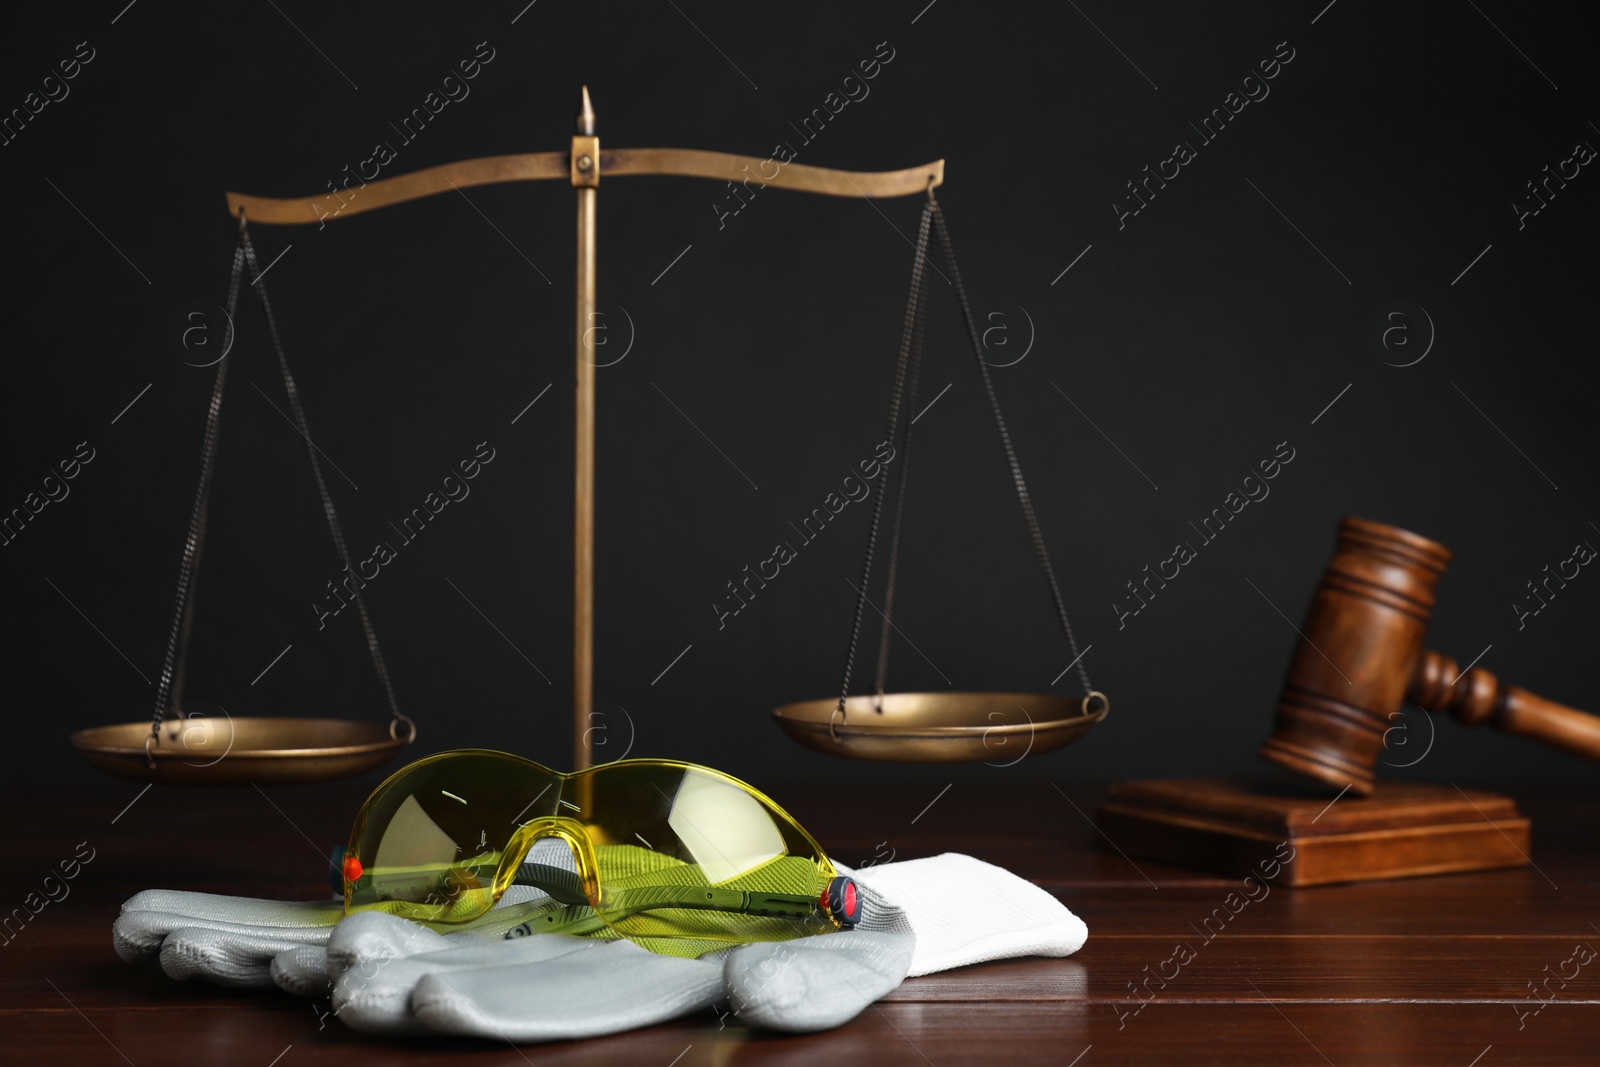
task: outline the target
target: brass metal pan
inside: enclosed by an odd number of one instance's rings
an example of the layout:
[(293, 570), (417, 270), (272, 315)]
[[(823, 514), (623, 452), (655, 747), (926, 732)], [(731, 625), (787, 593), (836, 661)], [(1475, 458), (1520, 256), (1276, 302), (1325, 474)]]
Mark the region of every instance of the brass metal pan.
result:
[(1086, 710), (1085, 701), (1047, 694), (953, 692), (884, 694), (879, 712), (877, 698), (869, 694), (849, 698), (841, 721), (837, 698), (805, 701), (776, 708), (772, 714), (779, 725), (795, 742), (829, 755), (877, 761), (938, 763), (949, 762), (985, 762), (1003, 766), (1071, 744), (1105, 717), (1108, 709), (1102, 700), (1094, 710)]
[(163, 724), (160, 742), (146, 747), (152, 733), (150, 720), (84, 729), (69, 738), (82, 757), (98, 770), (118, 778), (166, 785), (217, 786), (306, 784), (354, 776), (386, 764), (413, 738), (405, 731), (396, 736), (388, 724), (331, 719), (272, 717), (192, 717)]

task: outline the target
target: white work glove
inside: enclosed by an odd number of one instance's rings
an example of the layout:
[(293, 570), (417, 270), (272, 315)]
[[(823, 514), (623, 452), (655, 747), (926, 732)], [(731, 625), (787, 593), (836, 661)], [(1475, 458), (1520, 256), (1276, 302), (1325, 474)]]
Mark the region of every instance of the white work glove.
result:
[[(236, 988), (279, 988), (302, 996), (326, 996), (331, 980), (325, 947), (336, 925), (347, 916), (340, 900), (288, 902), (171, 890), (144, 890), (125, 902), (113, 927), (113, 948), (124, 961), (136, 963), (158, 960), (164, 971), (175, 980), (201, 979)], [(450, 926), (452, 936), (498, 937), (522, 919), (505, 917), (549, 902), (549, 897), (537, 888), (512, 885), (492, 912), (473, 923)], [(530, 860), (575, 870), (569, 848), (554, 839), (544, 839), (530, 853)]]
[[(113, 945), (118, 955), (130, 964), (158, 959), (164, 971), (174, 979), (204, 978), (220, 985), (243, 988), (273, 988), (272, 963), (277, 956), (292, 954), (301, 965), (284, 988), (311, 996), (316, 976), (300, 974), (322, 951), (336, 923), (344, 917), (342, 901), (284, 902), (181, 891), (147, 890), (126, 901), (113, 927)], [(320, 985), (325, 991), (327, 982), (325, 961)]]
[(431, 1031), (514, 1041), (571, 1039), (602, 1035), (658, 1023), (722, 1002), (739, 1021), (753, 1027), (798, 1032), (839, 1026), (900, 985), (903, 978), (988, 960), (1027, 955), (1066, 956), (1080, 948), (1088, 935), (1085, 925), (1049, 893), (997, 867), (958, 853), (853, 871), (862, 899), (862, 923), (852, 930), (785, 941), (732, 947), (695, 960), (654, 954), (628, 941), (600, 942), (554, 934), (460, 944), (388, 915), (368, 913), (345, 920), (329, 943), (335, 1010), (350, 1027), (374, 1033), (409, 1034)]
[(862, 919), (855, 929), (785, 941), (732, 946), (695, 959), (653, 953), (627, 940), (603, 941), (554, 933), (466, 942), (442, 936), (391, 915), (370, 912), (351, 916), (336, 929), (327, 949), (334, 978), (332, 1001), (337, 1016), (354, 1029), (384, 1034), (448, 1033), (514, 1041), (545, 1041), (599, 1036), (651, 1025), (725, 1002), (749, 1026), (788, 1031), (813, 1031), (841, 1025), (900, 984), (912, 963), (916, 939), (903, 913), (869, 889), (861, 888)]
[(909, 975), (915, 977), (985, 961), (1026, 956), (1066, 957), (1079, 950), (1088, 937), (1087, 925), (1050, 893), (1004, 869), (963, 854), (947, 853), (933, 857), (882, 864), (846, 873), (903, 909), (915, 932), (917, 944)]
[[(863, 894), (863, 923), (855, 930), (788, 941), (737, 946), (694, 960), (651, 953), (630, 942), (549, 934), (505, 939), (502, 935), (552, 904), (536, 890), (514, 886), (497, 910), (446, 935), (388, 914), (365, 912), (345, 918), (337, 901), (297, 904), (149, 890), (126, 903), (113, 933), (118, 953), (130, 961), (160, 953), (164, 969), (175, 978), (202, 977), (220, 984), (279, 987), (311, 997), (331, 991), (336, 1013), (355, 1029), (386, 1034), (437, 1032), (516, 1040), (548, 1040), (600, 1035), (664, 1021), (721, 1002), (741, 1021), (756, 1027), (803, 1032), (840, 1025), (912, 976), (981, 961), (1027, 955), (1066, 956), (1080, 948), (1087, 936), (1085, 924), (1046, 892), (1001, 869), (964, 855), (945, 855), (852, 871)], [(570, 853), (558, 842), (546, 839), (534, 847), (553, 846), (539, 861), (571, 867)]]

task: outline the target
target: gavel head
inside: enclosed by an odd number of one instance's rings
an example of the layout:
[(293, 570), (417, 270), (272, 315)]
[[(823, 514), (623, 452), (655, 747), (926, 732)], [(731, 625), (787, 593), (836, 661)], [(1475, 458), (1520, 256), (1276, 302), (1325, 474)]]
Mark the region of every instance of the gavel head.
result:
[(1437, 584), (1452, 556), (1442, 544), (1398, 528), (1353, 517), (1341, 522), (1335, 553), (1312, 600), (1282, 691), (1273, 733), (1261, 749), (1262, 757), (1297, 772), (1364, 796), (1372, 792), (1375, 766), (1421, 659), (1425, 631), (1434, 605)]

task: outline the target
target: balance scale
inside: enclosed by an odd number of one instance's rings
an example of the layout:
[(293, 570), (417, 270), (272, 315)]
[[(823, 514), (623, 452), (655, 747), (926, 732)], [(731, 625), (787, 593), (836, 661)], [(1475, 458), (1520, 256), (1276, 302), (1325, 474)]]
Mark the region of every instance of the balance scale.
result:
[[(1107, 715), (1109, 702), (1088, 680), (993, 388), (934, 190), (944, 181), (944, 163), (940, 161), (885, 173), (850, 171), (788, 163), (760, 182), (772, 188), (865, 199), (926, 195), (890, 411), (888, 439), (902, 442), (875, 693), (848, 695), (887, 482), (876, 498), (840, 697), (786, 705), (773, 711), (774, 720), (796, 741), (819, 752), (864, 759), (921, 762), (1008, 762), (1068, 745)], [(910, 440), (910, 420), (901, 417), (914, 404), (926, 311), (930, 244), (936, 234), (940, 243), (1035, 549), (1085, 694), (1080, 700), (1048, 694), (972, 693), (884, 693)], [(589, 733), (593, 700), (593, 605), (595, 346), (589, 320), (596, 304), (597, 198), (601, 179), (660, 174), (742, 182), (763, 159), (681, 148), (601, 149), (589, 92), (585, 87), (570, 150), (486, 157), (451, 163), (369, 183), (349, 202), (336, 193), (278, 200), (230, 192), (226, 203), (239, 228), (227, 309), (231, 324), (246, 267), (264, 313), (297, 428), (303, 437), (336, 549), (345, 565), (350, 559), (261, 278), (247, 224), (300, 225), (359, 214), (439, 194), (489, 184), (567, 179), (576, 196), (574, 561), (573, 612), (573, 770), (583, 770), (594, 762)], [(182, 710), (184, 670), (194, 611), (193, 587), (204, 539), (223, 393), (229, 360), (219, 361), (202, 450), (201, 475), (180, 570), (177, 608), (152, 720), (80, 730), (70, 740), (89, 764), (115, 777), (146, 782), (219, 786), (318, 782), (359, 774), (385, 764), (416, 738), (416, 725), (400, 709), (360, 592), (353, 599), (392, 714), (388, 723), (312, 718), (205, 718)]]

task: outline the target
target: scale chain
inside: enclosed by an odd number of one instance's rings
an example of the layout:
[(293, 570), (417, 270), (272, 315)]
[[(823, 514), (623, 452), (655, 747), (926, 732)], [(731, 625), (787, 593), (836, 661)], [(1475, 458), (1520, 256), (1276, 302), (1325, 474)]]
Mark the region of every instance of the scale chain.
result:
[[(219, 444), (221, 409), (229, 364), (226, 357), (219, 361), (211, 395), (201, 453), (201, 470), (179, 573), (174, 621), (165, 656), (147, 749), (151, 743), (159, 743), (159, 732), (169, 710), (180, 716), (195, 607), (194, 585), (206, 535), (210, 492)], [(350, 558), (334, 506), (320, 466), (294, 379), (290, 371), (247, 228), (241, 218), (239, 235), (234, 254), (225, 309), (231, 345), (244, 266), (248, 265), (284, 381), (296, 427), (307, 443), (308, 453), (325, 515), (342, 565), (349, 569)], [(403, 720), (414, 737), (415, 723), (399, 711), (392, 682), (363, 602), (358, 591), (354, 597), (372, 659), (392, 712), (391, 733)]]
[[(883, 696), (885, 691), (896, 595), (901, 533), (910, 468), (912, 430), (916, 415), (905, 421), (900, 440), (899, 470), (896, 476), (896, 499), (890, 538), (890, 548), (875, 683), (875, 707), (881, 713)], [(916, 291), (917, 309), (912, 325), (911, 354), (905, 408), (907, 412), (915, 411), (919, 383), (931, 280), (926, 271), (918, 269), (913, 282), (921, 287)], [(926, 245), (919, 260), (919, 266), (926, 263)]]
[[(876, 706), (881, 713), (885, 686), (897, 576), (900, 540), (910, 456), (911, 422), (900, 428), (901, 402), (914, 406), (920, 367), (928, 298), (928, 280), (924, 271), (930, 228), (937, 233), (960, 309), (1030, 537), (1073, 660), (1072, 664), (1084, 689), (1086, 713), (1091, 699), (1105, 699), (1093, 689), (1051, 564), (1042, 533), (986, 363), (982, 341), (977, 330), (942, 212), (930, 188), (920, 225), (900, 351), (891, 397), (887, 440), (900, 440), (900, 466), (896, 479), (896, 507), (891, 531), (890, 556), (875, 684)], [(880, 523), (884, 492), (880, 492), (873, 511), (838, 706), (829, 724), (830, 737), (837, 741), (836, 724), (846, 721), (846, 705)]]
[[(201, 454), (201, 470), (180, 566), (173, 623), (164, 660), (153, 717), (150, 742), (159, 742), (159, 731), (169, 708), (175, 710), (181, 706), (188, 648), (194, 615), (193, 580), (204, 543), (208, 514), (209, 490), (214, 470), (220, 426), (221, 408), (229, 362), (224, 358), (218, 365), (209, 404)], [(237, 304), (245, 255), (242, 243), (235, 247), (225, 310), (230, 331)]]
[(930, 199), (935, 225), (976, 360), (981, 379), (991, 408), (1027, 527), (1073, 659), (1073, 663), (1084, 690), (1086, 702), (1097, 693), (1092, 686), (1072, 628), (1025, 481), (984, 358), (984, 349), (958, 268), (943, 214), (930, 189)]
[[(898, 437), (902, 397), (912, 356), (913, 345), (919, 342), (921, 335), (917, 328), (926, 289), (923, 273), (933, 213), (930, 206), (924, 208), (920, 221), (907, 306), (891, 396), (885, 440), (894, 441)], [(830, 716), (829, 735), (837, 742), (835, 717), (841, 722), (846, 720), (846, 704), (861, 628), (885, 493), (881, 490), (875, 500), (869, 528), (868, 539), (849, 640), (840, 697), (834, 716)], [(906, 459), (902, 455), (902, 477)]]
[[(355, 574), (333, 501), (325, 480), (295, 380), (290, 370), (248, 230), (241, 225), (240, 242), (252, 274), (252, 279), (281, 372), (296, 427), (305, 441), (308, 455), (324, 513), (340, 561), (348, 573)], [(392, 714), (391, 734), (403, 720), (412, 736), (416, 725), (400, 712), (392, 681), (362, 597), (358, 588), (351, 591), (375, 670), (383, 687)]]

